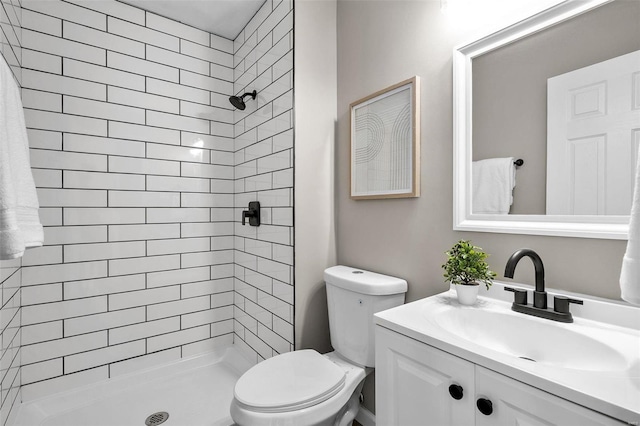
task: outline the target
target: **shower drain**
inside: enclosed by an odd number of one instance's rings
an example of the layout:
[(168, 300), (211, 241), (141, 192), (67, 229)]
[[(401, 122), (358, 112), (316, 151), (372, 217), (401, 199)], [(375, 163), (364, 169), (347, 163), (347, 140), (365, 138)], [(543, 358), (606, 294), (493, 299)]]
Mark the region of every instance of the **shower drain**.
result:
[(169, 417), (169, 413), (165, 412), (156, 412), (147, 417), (145, 421), (145, 425), (148, 426), (156, 426), (161, 424), (165, 422)]

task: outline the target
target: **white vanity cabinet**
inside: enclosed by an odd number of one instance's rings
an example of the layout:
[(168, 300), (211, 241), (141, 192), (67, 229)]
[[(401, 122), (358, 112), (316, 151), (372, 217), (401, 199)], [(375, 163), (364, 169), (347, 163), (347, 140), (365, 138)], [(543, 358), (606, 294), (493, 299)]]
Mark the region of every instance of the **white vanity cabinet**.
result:
[(376, 426), (445, 426), (449, 425), (478, 426), (552, 425), (565, 426), (621, 425), (626, 424), (493, 371), (474, 364), (461, 358), (378, 325), (376, 331)]
[(476, 409), (475, 426), (497, 426), (518, 425), (545, 426), (550, 425), (567, 426), (626, 425), (626, 424), (541, 390), (482, 367), (475, 365), (476, 392), (475, 399), (483, 398), (492, 402), (492, 414), (486, 415)]
[[(474, 401), (473, 397), (475, 385), (474, 364), (380, 326), (376, 326), (376, 426), (453, 425), (469, 426), (474, 424)], [(461, 387), (462, 399), (454, 399), (448, 391), (451, 385)]]

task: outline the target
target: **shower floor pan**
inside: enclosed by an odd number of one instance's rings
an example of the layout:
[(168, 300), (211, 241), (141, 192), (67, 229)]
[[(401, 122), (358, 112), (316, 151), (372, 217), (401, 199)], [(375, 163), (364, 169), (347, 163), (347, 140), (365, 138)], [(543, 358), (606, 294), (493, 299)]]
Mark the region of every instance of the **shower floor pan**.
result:
[(228, 412), (233, 395), (233, 389), (237, 380), (251, 365), (238, 350), (232, 346), (214, 352), (182, 360), (79, 388), (21, 404), (13, 426), (145, 426), (145, 421), (151, 416), (150, 424), (160, 417), (156, 413), (167, 412), (169, 416), (162, 426), (188, 425), (193, 426), (226, 426), (234, 424)]

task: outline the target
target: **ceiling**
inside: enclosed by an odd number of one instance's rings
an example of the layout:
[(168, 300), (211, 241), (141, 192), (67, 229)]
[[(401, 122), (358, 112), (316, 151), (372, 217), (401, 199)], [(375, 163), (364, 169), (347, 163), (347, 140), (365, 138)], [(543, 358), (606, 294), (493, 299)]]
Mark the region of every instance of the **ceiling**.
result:
[(183, 23), (229, 39), (234, 40), (266, 0), (120, 0), (123, 2), (134, 6)]

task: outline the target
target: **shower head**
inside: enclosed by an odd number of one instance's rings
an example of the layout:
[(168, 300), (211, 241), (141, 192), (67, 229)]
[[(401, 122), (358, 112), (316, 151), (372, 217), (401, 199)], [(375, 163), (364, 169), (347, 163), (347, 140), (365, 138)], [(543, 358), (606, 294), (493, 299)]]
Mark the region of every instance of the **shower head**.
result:
[(249, 92), (245, 93), (241, 96), (230, 96), (229, 99), (230, 103), (236, 108), (240, 110), (244, 110), (246, 107), (244, 100), (245, 97), (249, 96), (253, 99), (255, 99), (257, 95), (257, 91), (255, 89), (253, 92)]

